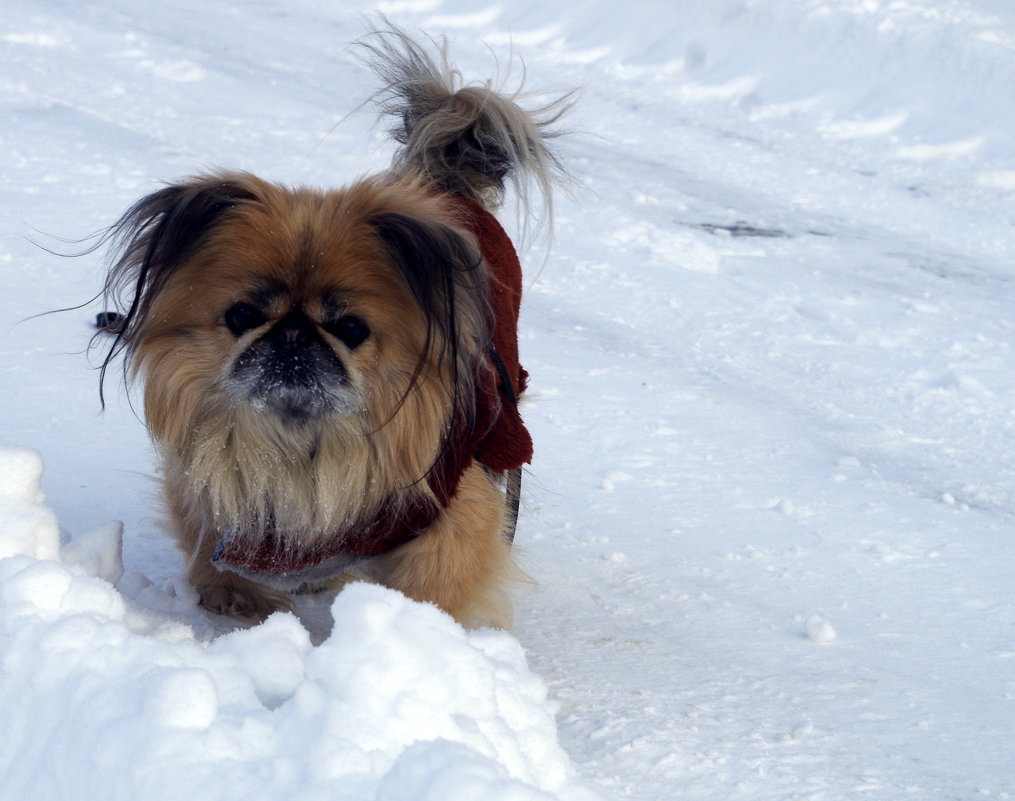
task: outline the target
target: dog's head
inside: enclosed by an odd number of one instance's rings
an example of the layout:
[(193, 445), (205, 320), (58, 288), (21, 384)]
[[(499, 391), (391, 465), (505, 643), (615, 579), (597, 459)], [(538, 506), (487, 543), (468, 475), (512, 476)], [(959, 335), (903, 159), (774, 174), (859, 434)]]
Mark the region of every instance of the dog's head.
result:
[[(364, 181), (334, 192), (283, 188), (242, 173), (222, 173), (167, 187), (135, 203), (113, 231), (118, 255), (107, 282), (111, 294), (122, 299), (123, 319), (109, 358), (124, 349), (132, 369), (143, 375), (145, 415), (153, 436), (167, 451), (212, 482), (215, 469), (254, 470), (263, 484), (281, 464), (323, 458), (354, 463), (382, 484), (411, 483), (422, 477), (437, 457), (454, 414), (467, 414), (475, 396), (472, 383), (487, 338), (486, 273), (474, 241), (455, 224), (441, 199), (406, 182)], [(224, 448), (233, 455), (225, 461), (211, 455)]]

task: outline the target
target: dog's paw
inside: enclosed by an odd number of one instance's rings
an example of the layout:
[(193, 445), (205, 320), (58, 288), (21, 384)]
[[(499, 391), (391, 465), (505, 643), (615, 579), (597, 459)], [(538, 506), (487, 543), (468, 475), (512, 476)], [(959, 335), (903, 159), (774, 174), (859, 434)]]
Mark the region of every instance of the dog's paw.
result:
[(242, 588), (218, 585), (202, 585), (196, 587), (199, 597), (200, 606), (209, 611), (231, 617), (244, 623), (251, 624), (260, 623), (275, 611), (292, 611), (293, 607), (292, 601), (284, 595), (262, 590), (253, 586)]

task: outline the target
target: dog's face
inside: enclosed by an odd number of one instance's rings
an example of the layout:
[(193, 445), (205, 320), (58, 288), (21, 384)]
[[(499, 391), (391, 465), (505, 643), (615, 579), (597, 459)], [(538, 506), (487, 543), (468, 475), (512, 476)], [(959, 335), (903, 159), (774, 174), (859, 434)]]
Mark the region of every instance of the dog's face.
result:
[[(473, 397), (471, 381), (485, 327), (483, 272), (473, 244), (450, 223), (438, 200), (403, 184), (365, 182), (334, 192), (283, 189), (243, 174), (230, 174), (170, 187), (137, 203), (121, 223), (124, 255), (112, 274), (112, 283), (133, 296), (121, 337), (144, 381), (146, 418), (154, 438), (200, 486), (208, 488), (217, 515), (278, 518), (282, 513), (271, 501), (271, 482), (318, 484), (341, 473), (352, 491), (371, 496), (417, 482), (435, 460), (455, 408)], [(287, 503), (304, 508), (298, 528), (322, 527), (328, 503), (287, 486)]]
[[(350, 206), (350, 197), (279, 192), (260, 186), (256, 198), (239, 197), (189, 234), (184, 258), (152, 298), (144, 320), (139, 322), (136, 364), (145, 371), (148, 418), (157, 437), (163, 434), (160, 411), (168, 382), (187, 380), (176, 393), (178, 402), (196, 401), (241, 414), (246, 410), (285, 426), (311, 425), (331, 416), (367, 414), (369, 399), (380, 405), (387, 389), (400, 386), (404, 392), (420, 358), (426, 320), (392, 267), (375, 223)], [(178, 397), (181, 392), (193, 393), (193, 399)]]

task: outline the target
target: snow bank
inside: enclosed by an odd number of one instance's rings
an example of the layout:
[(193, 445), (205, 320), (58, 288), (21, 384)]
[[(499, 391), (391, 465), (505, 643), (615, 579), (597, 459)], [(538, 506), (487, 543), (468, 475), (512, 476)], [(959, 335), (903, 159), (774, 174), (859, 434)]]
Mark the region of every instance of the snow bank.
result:
[[(122, 575), (117, 526), (66, 544), (61, 560), (59, 527), (41, 492), (42, 460), (32, 452), (0, 450), (0, 712), (0, 799), (215, 799), (358, 799), (433, 801), (542, 801), (591, 797), (574, 780), (570, 763), (560, 747), (544, 684), (529, 671), (517, 640), (499, 631), (466, 633), (445, 614), (383, 588), (362, 584), (350, 587), (334, 601), (334, 633), (317, 648), (295, 616), (277, 613), (262, 625), (201, 643), (188, 626), (137, 604), (111, 584)], [(129, 575), (122, 584), (143, 595), (145, 582)]]
[(44, 498), (39, 482), (42, 472), (42, 461), (40, 456), (32, 451), (7, 449), (0, 456), (0, 558), (18, 555), (23, 555), (39, 559), (56, 559), (59, 552), (59, 532), (55, 516), (52, 511), (41, 504)]

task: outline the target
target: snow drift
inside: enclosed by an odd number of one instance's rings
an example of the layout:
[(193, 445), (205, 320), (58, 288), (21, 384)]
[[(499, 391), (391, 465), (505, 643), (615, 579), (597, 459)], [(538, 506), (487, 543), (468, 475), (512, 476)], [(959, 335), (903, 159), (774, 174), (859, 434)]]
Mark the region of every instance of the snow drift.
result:
[[(507, 634), (489, 631), (467, 633), (437, 608), (417, 604), (388, 589), (364, 584), (350, 586), (334, 600), (334, 632), (316, 648), (295, 615), (276, 614), (260, 626), (201, 642), (186, 625), (142, 610), (112, 584), (122, 575), (117, 526), (61, 545), (61, 532), (39, 489), (43, 462), (34, 452), (0, 449), (0, 707), (6, 714), (0, 733), (0, 797), (7, 799), (103, 798), (154, 801), (296, 798), (459, 801), (541, 801), (590, 797), (574, 784), (570, 763), (558, 744), (553, 714), (543, 683), (528, 670), (519, 643)], [(135, 590), (146, 583), (134, 575), (126, 583)]]

